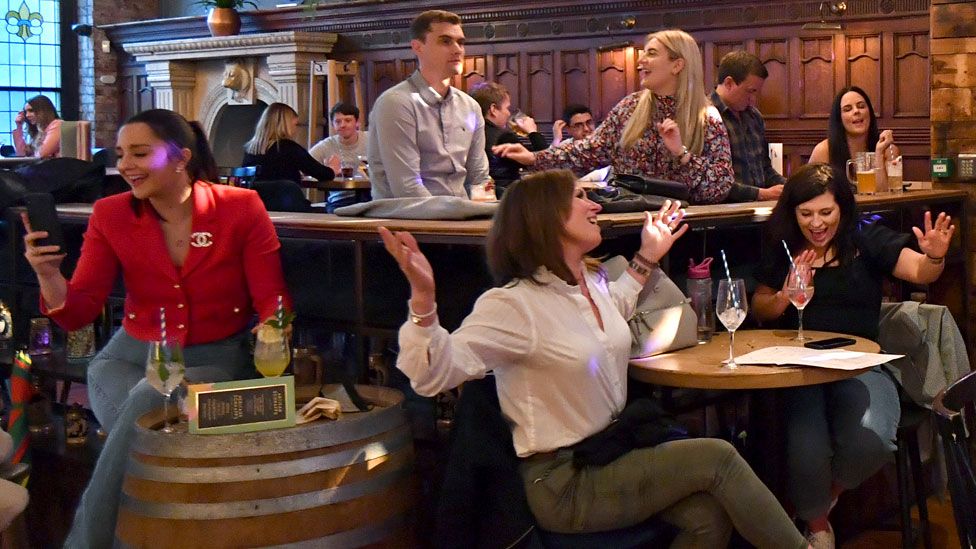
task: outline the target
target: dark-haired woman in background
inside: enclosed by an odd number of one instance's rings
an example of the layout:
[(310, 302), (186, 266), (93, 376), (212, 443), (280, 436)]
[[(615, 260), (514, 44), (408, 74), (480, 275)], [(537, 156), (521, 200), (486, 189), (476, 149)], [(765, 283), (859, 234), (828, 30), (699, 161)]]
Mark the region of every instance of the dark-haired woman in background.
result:
[(50, 158), (59, 157), (61, 152), (61, 120), (54, 105), (50, 99), (42, 94), (29, 98), (23, 109), (16, 117), (12, 135), (17, 156), (25, 157)]
[(610, 282), (589, 253), (601, 243), (601, 230), (596, 221), (600, 206), (589, 200), (569, 170), (532, 174), (512, 184), (504, 194), (487, 239), (488, 263), (498, 285), (481, 296), (459, 329), (450, 334), (438, 324), (433, 270), (411, 234), (380, 229), (385, 245), (411, 283), (410, 318), (400, 329), (398, 365), (419, 394), (432, 395), (493, 372), (502, 413), (510, 424), (529, 505), (540, 527), (554, 532), (588, 532), (609, 530), (638, 524), (656, 513), (682, 530), (672, 547), (725, 547), (733, 524), (747, 540), (758, 547), (806, 547), (807, 543), (775, 499), (731, 445), (718, 439), (678, 440), (628, 451), (606, 465), (574, 466), (572, 446), (604, 429), (619, 415), (625, 404), (631, 336), (627, 323), (641, 289), (660, 260), (688, 227), (679, 225), (683, 214), (669, 202), (653, 217), (647, 213), (639, 249), (625, 274)]
[[(883, 279), (889, 275), (915, 284), (931, 283), (939, 277), (954, 229), (950, 217), (941, 212), (933, 224), (930, 212), (925, 213), (924, 230), (912, 227), (920, 252), (910, 248), (912, 235), (897, 233), (877, 223), (859, 222), (851, 184), (827, 164), (806, 164), (789, 178), (765, 228), (768, 244), (763, 250), (768, 251), (755, 275), (759, 284), (753, 297), (752, 310), (758, 320), (789, 328), (797, 327), (798, 317), (784, 290), (790, 263), (779, 242), (785, 241), (796, 261), (814, 266), (816, 292), (804, 311), (804, 326), (810, 329), (841, 332), (877, 341)], [(891, 458), (901, 409), (895, 380), (879, 367), (858, 376), (827, 384), (789, 389), (784, 400), (787, 410), (788, 492), (800, 518), (808, 524), (811, 544), (817, 548), (834, 546), (833, 532), (827, 517), (841, 492), (858, 486)]]
[(893, 141), (893, 134), (891, 130), (879, 131), (876, 115), (869, 97), (862, 89), (856, 86), (851, 86), (840, 91), (834, 99), (829, 117), (828, 138), (816, 144), (808, 163), (829, 163), (841, 174), (846, 174), (846, 162), (860, 152), (875, 152), (878, 159), (878, 167), (884, 167), (884, 161), (896, 158), (901, 154)]
[(35, 245), (47, 233), (32, 230), (26, 217), (25, 255), (40, 281), (41, 310), (66, 330), (75, 330), (95, 320), (121, 271), (126, 291), (123, 326), (91, 361), (87, 373), (89, 397), (96, 417), (109, 435), (81, 501), (66, 547), (112, 547), (122, 480), (135, 421), (146, 412), (161, 405), (161, 395), (144, 380), (149, 342), (160, 338), (160, 308), (166, 308), (168, 334), (183, 344), (187, 378), (197, 382), (237, 379), (253, 371), (247, 345), (247, 329), (256, 311), (263, 320), (274, 315), (279, 295), (288, 298), (279, 257), (279, 241), (263, 204), (254, 191), (209, 183), (216, 177), (216, 167), (209, 146), (199, 126), (168, 110), (154, 109), (135, 115), (119, 130), (116, 149), (119, 171), (132, 190), (95, 202), (77, 266), (70, 282), (61, 275), (59, 267), (65, 255), (55, 246)]
[(334, 179), (335, 173), (333, 169), (320, 163), (294, 140), (299, 118), (294, 109), (284, 103), (271, 103), (263, 112), (257, 123), (254, 136), (244, 145), (245, 153), (242, 166), (258, 166), (258, 180), (290, 180), (300, 185), (303, 174), (313, 177), (320, 181), (328, 181)]

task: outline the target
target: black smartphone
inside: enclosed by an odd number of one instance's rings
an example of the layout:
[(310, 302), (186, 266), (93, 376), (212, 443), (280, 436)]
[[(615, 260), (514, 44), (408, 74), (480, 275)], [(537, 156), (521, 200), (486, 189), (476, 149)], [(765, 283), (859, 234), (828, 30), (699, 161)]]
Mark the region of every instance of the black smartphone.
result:
[(57, 245), (61, 248), (58, 253), (63, 253), (65, 249), (65, 244), (61, 226), (59, 222), (53, 196), (49, 193), (30, 193), (24, 196), (24, 201), (27, 207), (28, 217), (33, 231), (47, 231), (49, 236), (34, 242), (38, 246)]
[(852, 338), (842, 337), (836, 337), (820, 340), (810, 341), (803, 346), (813, 349), (830, 349), (842, 347), (855, 344), (856, 340)]

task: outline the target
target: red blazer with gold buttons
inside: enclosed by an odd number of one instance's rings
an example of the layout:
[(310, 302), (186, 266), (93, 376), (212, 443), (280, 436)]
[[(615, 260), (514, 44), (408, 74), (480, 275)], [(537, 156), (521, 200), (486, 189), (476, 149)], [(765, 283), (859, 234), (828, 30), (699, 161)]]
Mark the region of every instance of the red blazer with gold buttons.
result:
[(167, 250), (159, 219), (146, 202), (134, 206), (130, 191), (99, 200), (94, 205), (76, 269), (68, 285), (65, 305), (55, 310), (46, 309), (42, 299), (41, 309), (65, 330), (75, 330), (91, 322), (97, 317), (121, 270), (126, 292), (123, 326), (128, 334), (144, 342), (160, 338), (160, 307), (166, 307), (167, 337), (174, 337), (185, 345), (208, 343), (224, 339), (245, 329), (255, 310), (263, 320), (275, 313), (279, 294), (290, 307), (290, 300), (284, 281), (279, 254), (280, 245), (272, 223), (259, 197), (254, 191), (196, 181), (192, 191), (193, 206), (190, 247), (182, 268), (175, 267)]

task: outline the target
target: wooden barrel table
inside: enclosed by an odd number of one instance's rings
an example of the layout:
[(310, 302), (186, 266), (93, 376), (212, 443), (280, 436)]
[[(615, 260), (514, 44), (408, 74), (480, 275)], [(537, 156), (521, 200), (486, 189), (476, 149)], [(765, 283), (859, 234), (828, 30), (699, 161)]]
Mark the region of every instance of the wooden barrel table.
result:
[(368, 412), (343, 414), (338, 421), (320, 420), (286, 429), (223, 435), (191, 435), (185, 431), (169, 434), (159, 432), (163, 411), (148, 413), (139, 419), (124, 482), (115, 539), (121, 547), (314, 547), (404, 547), (414, 545), (413, 512), (417, 495), (412, 437), (402, 405), (403, 394), (385, 387), (357, 386), (362, 396), (375, 406)]

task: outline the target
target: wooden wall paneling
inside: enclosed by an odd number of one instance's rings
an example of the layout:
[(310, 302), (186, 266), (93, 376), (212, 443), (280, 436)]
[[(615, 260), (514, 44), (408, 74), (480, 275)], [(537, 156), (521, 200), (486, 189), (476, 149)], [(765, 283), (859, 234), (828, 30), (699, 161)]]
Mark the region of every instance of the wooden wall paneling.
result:
[(786, 38), (779, 39), (765, 39), (756, 41), (755, 54), (765, 66), (768, 72), (768, 76), (763, 85), (759, 101), (759, 108), (765, 119), (788, 119), (791, 115), (790, 103), (789, 99), (791, 95), (791, 75), (790, 40)]
[(538, 122), (551, 122), (558, 116), (560, 111), (556, 111), (557, 89), (563, 86), (561, 79), (556, 78), (555, 61), (555, 55), (553, 51), (525, 52), (526, 62), (526, 67), (524, 80), (526, 96), (520, 106)]
[(892, 60), (891, 66), (892, 72), (891, 78), (893, 95), (893, 118), (917, 117), (928, 118), (930, 106), (929, 72), (930, 64), (928, 32), (920, 31), (916, 32), (893, 33)]
[(466, 55), (463, 62), (462, 74), (460, 76), (460, 82), (454, 86), (464, 91), (468, 91), (475, 85), (490, 79), (487, 69), (487, 55)]
[(369, 105), (371, 106), (382, 93), (402, 80), (398, 67), (398, 62), (395, 58), (386, 60), (372, 60), (368, 62), (367, 66), (369, 78), (368, 79), (368, 88)]
[(508, 90), (511, 100), (512, 112), (519, 108), (526, 112), (524, 89), (522, 74), (520, 68), (520, 54), (516, 53), (495, 53), (489, 57), (489, 71), (490, 79), (504, 86)]
[(705, 86), (709, 94), (717, 83), (718, 68), (722, 58), (726, 54), (732, 51), (739, 50), (747, 50), (744, 40), (729, 40), (727, 41), (717, 41), (709, 43), (703, 43), (703, 65)]
[(606, 112), (593, 102), (590, 86), (591, 75), (590, 70), (591, 53), (589, 49), (581, 50), (566, 50), (558, 52), (560, 59), (560, 72), (559, 77), (562, 82), (562, 105), (570, 103), (578, 103), (591, 106), (595, 116), (601, 119)]
[(846, 53), (845, 57), (847, 73), (845, 80), (846, 84), (860, 87), (868, 94), (876, 113), (879, 118), (886, 118), (891, 110), (884, 102), (884, 94), (882, 89), (881, 48), (881, 38), (879, 34), (848, 35), (845, 41)]
[(830, 36), (799, 37), (800, 57), (800, 73), (795, 91), (799, 91), (799, 118), (828, 119), (831, 103), (836, 90), (834, 68), (833, 64), (834, 54), (834, 38)]
[(600, 109), (604, 115), (626, 95), (633, 90), (629, 90), (627, 75), (633, 73), (636, 69), (632, 62), (633, 57), (627, 53), (633, 48), (625, 47), (603, 50), (597, 49), (596, 58), (597, 65), (596, 69), (598, 90), (597, 96)]

